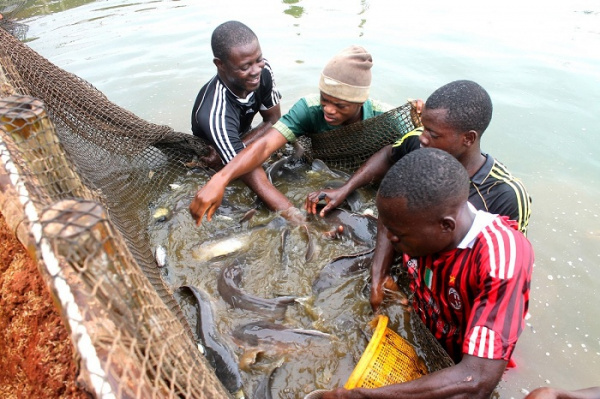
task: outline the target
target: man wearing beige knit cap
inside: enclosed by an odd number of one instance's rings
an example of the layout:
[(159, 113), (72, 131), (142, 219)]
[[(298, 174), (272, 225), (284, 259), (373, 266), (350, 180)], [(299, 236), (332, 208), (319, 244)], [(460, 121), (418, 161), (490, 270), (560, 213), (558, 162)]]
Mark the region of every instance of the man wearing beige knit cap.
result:
[[(388, 111), (391, 107), (372, 100), (369, 96), (371, 77), (372, 57), (364, 48), (355, 45), (347, 48), (334, 56), (323, 69), (319, 81), (320, 94), (302, 98), (295, 103), (286, 115), (282, 116), (265, 134), (239, 153), (202, 188), (197, 192), (190, 206), (191, 214), (198, 226), (206, 213), (208, 222), (221, 203), (226, 186), (232, 181), (260, 167), (273, 153), (287, 142), (294, 142), (298, 137), (308, 133), (320, 133), (367, 119)], [(290, 220), (298, 223), (304, 221), (304, 217), (298, 208), (283, 204), (280, 210), (282, 215)]]
[(352, 46), (345, 49), (336, 55), (327, 63), (320, 76), (319, 83), (320, 95), (316, 95), (305, 97), (299, 100), (273, 127), (289, 141), (294, 142), (298, 137), (308, 133), (313, 133), (329, 131), (343, 125), (347, 125), (376, 116), (391, 108), (369, 98), (369, 91), (371, 80), (372, 57), (365, 49), (359, 46)]
[(321, 74), (319, 84), (320, 90), (329, 95), (355, 103), (364, 103), (368, 98), (369, 91), (371, 80), (372, 57), (365, 49), (359, 46), (351, 46), (338, 54), (331, 59), (325, 67)]

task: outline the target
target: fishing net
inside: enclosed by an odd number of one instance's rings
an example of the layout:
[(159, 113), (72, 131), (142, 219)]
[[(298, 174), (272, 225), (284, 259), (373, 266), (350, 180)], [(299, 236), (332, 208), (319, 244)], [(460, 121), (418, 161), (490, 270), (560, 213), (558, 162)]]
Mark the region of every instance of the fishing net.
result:
[(4, 29), (12, 35), (21, 40), (25, 40), (28, 29), (28, 26), (14, 21), (12, 17), (17, 14), (20, 10), (26, 6), (28, 0), (5, 0), (0, 2), (0, 27)]
[[(308, 135), (310, 148), (309, 154), (314, 158), (321, 159), (329, 165), (344, 169), (354, 170), (361, 166), (369, 157), (386, 145), (392, 144), (407, 133), (422, 125), (414, 103), (409, 102), (374, 118), (367, 119), (361, 122), (341, 127), (330, 132)], [(307, 142), (303, 142), (303, 146), (307, 146)]]
[(2, 14), (3, 18), (8, 20), (23, 8), (24, 8), (28, 0), (3, 0), (0, 4), (0, 14)]
[[(197, 348), (190, 328), (169, 288), (164, 284), (150, 245), (147, 229), (150, 217), (148, 206), (177, 177), (189, 170), (190, 165), (204, 167), (199, 158), (208, 154), (207, 143), (191, 135), (145, 121), (111, 102), (88, 82), (55, 66), (0, 28), (0, 168), (0, 209), (20, 240), (38, 262), (40, 270), (68, 327), (79, 359), (80, 373), (88, 390), (97, 397), (166, 398), (224, 398), (229, 396)], [(330, 138), (325, 135), (311, 137), (313, 149), (320, 148), (312, 156), (355, 167), (384, 145), (392, 142), (419, 122), (408, 105), (366, 122), (361, 128), (346, 128), (344, 136), (337, 132)]]
[(0, 154), (3, 166), (1, 207), (9, 225), (16, 226), (18, 237), (39, 262), (40, 272), (47, 282), (70, 332), (79, 357), (80, 371), (89, 391), (102, 398), (165, 398), (169, 397), (224, 398), (228, 395), (197, 348), (191, 332), (174, 297), (161, 278), (146, 233), (148, 204), (184, 167), (182, 163), (204, 154), (205, 145), (189, 135), (175, 132), (167, 127), (148, 123), (114, 104), (87, 82), (58, 68), (0, 28)]

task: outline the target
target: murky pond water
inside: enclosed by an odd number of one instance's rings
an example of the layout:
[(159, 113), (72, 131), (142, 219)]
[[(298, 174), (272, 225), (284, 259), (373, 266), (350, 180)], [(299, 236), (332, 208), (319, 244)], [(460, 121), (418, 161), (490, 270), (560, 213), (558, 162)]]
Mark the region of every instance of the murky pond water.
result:
[[(39, 1), (26, 1), (26, 7), (14, 16), (28, 28), (26, 36), (29, 45), (55, 64), (88, 80), (115, 102), (145, 119), (188, 133), (191, 107), (198, 89), (215, 73), (208, 40), (214, 27), (227, 19), (239, 19), (254, 29), (273, 68), (283, 97), (284, 112), (301, 96), (316, 92), (318, 74), (332, 54), (352, 43), (363, 45), (374, 57), (372, 96), (391, 104), (401, 104), (408, 98), (426, 98), (434, 89), (454, 79), (473, 79), (488, 89), (494, 104), (494, 119), (482, 139), (482, 148), (502, 161), (523, 180), (534, 200), (529, 235), (536, 253), (529, 318), (514, 355), (518, 368), (506, 371), (497, 393), (503, 398), (521, 398), (529, 389), (548, 384), (572, 389), (600, 384), (600, 308), (596, 305), (600, 284), (600, 214), (600, 128), (600, 8), (595, 0), (578, 0), (560, 3), (507, 1), (494, 4), (471, 1), (446, 2), (440, 1), (408, 5), (394, 1), (346, 1), (289, 0), (252, 3), (242, 1), (214, 2), (186, 0), (176, 1)], [(152, 206), (175, 209), (172, 219), (149, 227), (154, 242), (168, 248), (170, 266), (165, 271), (166, 281), (174, 287), (180, 284), (202, 284), (215, 299), (221, 331), (230, 331), (239, 323), (254, 320), (254, 316), (226, 306), (215, 289), (221, 268), (243, 253), (248, 267), (242, 278), (244, 289), (258, 295), (310, 295), (312, 280), (332, 257), (363, 249), (350, 240), (326, 240), (321, 233), (330, 227), (314, 222), (310, 234), (316, 251), (311, 261), (304, 262), (308, 240), (304, 230), (290, 226), (285, 241), (281, 231), (254, 228), (245, 249), (216, 260), (199, 260), (192, 255), (201, 242), (244, 234), (249, 228), (267, 224), (276, 216), (260, 209), (250, 222), (238, 223), (255, 199), (239, 182), (231, 186), (222, 215), (196, 229), (186, 209), (192, 195), (208, 176), (199, 173), (181, 176), (175, 189), (167, 189)], [(274, 384), (282, 390), (291, 387), (332, 386), (343, 381), (364, 341), (354, 327), (369, 320), (369, 307), (363, 292), (365, 275), (351, 276), (335, 295), (325, 295), (317, 310), (308, 303), (291, 305), (284, 322), (305, 328), (314, 326), (341, 337), (336, 352), (349, 355), (331, 363), (323, 353), (314, 354), (316, 360), (304, 369), (306, 358), (286, 363)], [(312, 174), (298, 171), (301, 183), (282, 180), (282, 190), (299, 206), (306, 192), (322, 183)], [(269, 370), (269, 359), (262, 359), (263, 370), (247, 374), (253, 383)], [(364, 190), (364, 209), (369, 208), (372, 191)], [(350, 298), (355, 305), (349, 306), (340, 298)], [(193, 308), (186, 306), (186, 311), (193, 318)]]
[[(249, 394), (264, 377), (273, 373), (273, 391), (282, 397), (300, 397), (314, 389), (343, 385), (368, 342), (363, 332), (372, 316), (366, 289), (368, 271), (364, 269), (335, 280), (319, 278), (320, 271), (334, 259), (340, 256), (361, 253), (373, 247), (376, 228), (375, 218), (358, 213), (354, 214), (354, 223), (346, 225), (345, 233), (333, 238), (331, 233), (340, 225), (340, 218), (335, 214), (325, 219), (311, 218), (307, 228), (291, 225), (259, 204), (256, 213), (247, 221), (241, 222), (247, 212), (257, 206), (254, 196), (239, 182), (228, 188), (226, 201), (219, 210), (211, 223), (204, 223), (200, 229), (190, 222), (188, 207), (191, 192), (208, 177), (203, 171), (190, 173), (171, 183), (169, 190), (153, 203), (150, 213), (162, 208), (172, 210), (172, 216), (167, 220), (149, 225), (150, 236), (155, 246), (163, 245), (168, 255), (168, 266), (162, 269), (165, 280), (172, 288), (188, 285), (201, 288), (209, 295), (215, 310), (215, 322), (225, 341), (233, 348), (240, 359), (253, 357), (253, 351), (261, 350), (255, 362), (251, 361), (243, 374)], [(320, 344), (321, 338), (308, 342), (278, 343), (273, 351), (269, 345), (253, 345), (251, 341), (234, 342), (231, 337), (235, 329), (257, 321), (277, 322), (291, 329), (314, 329), (332, 335), (325, 339), (327, 345)], [(305, 164), (287, 171), (285, 175), (274, 179), (274, 183), (290, 198), (302, 199), (308, 191), (339, 178), (339, 173), (329, 170), (316, 170)], [(247, 297), (236, 307), (227, 299), (232, 287), (241, 289), (244, 294), (268, 299), (291, 295), (297, 300), (288, 305), (284, 313), (267, 306), (259, 306), (255, 309), (245, 309), (249, 302)], [(197, 314), (192, 296), (176, 291), (192, 326), (196, 323)], [(360, 191), (361, 211), (373, 210), (373, 188)], [(225, 272), (240, 264), (239, 280), (228, 286), (222, 283)], [(314, 281), (321, 281), (313, 291)], [(397, 323), (402, 319), (398, 317), (392, 321)]]

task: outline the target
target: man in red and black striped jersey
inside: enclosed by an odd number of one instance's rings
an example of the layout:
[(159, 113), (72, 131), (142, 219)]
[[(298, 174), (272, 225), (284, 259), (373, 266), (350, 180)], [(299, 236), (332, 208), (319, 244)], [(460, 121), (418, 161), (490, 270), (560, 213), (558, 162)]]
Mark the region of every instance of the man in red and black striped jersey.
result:
[[(281, 96), (276, 87), (273, 73), (270, 66), (263, 56), (257, 36), (250, 28), (238, 21), (228, 21), (218, 26), (213, 32), (211, 39), (211, 45), (214, 57), (213, 61), (217, 68), (217, 75), (202, 87), (198, 94), (193, 107), (191, 120), (193, 134), (208, 141), (216, 151), (224, 164), (228, 163), (252, 141), (264, 134), (281, 116), (280, 103)], [(270, 183), (263, 168), (256, 168), (240, 178), (244, 183), (257, 194), (267, 207), (273, 210), (283, 210), (292, 207), (292, 203)], [(257, 112), (261, 114), (263, 121), (253, 129), (250, 127)]]
[(516, 222), (506, 217), (475, 209), (468, 201), (469, 191), (469, 177), (466, 169), (453, 156), (439, 149), (427, 148), (407, 154), (391, 168), (382, 181), (376, 200), (380, 219), (387, 230), (387, 236), (397, 252), (403, 254), (401, 266), (407, 268), (411, 277), (412, 304), (416, 313), (453, 358), (457, 364), (409, 382), (372, 389), (359, 388), (349, 391), (342, 388), (326, 393), (324, 398), (451, 398), (456, 397), (489, 398), (507, 366), (524, 325), (524, 319), (528, 309), (530, 286), (534, 257), (531, 245), (525, 236), (518, 231)]

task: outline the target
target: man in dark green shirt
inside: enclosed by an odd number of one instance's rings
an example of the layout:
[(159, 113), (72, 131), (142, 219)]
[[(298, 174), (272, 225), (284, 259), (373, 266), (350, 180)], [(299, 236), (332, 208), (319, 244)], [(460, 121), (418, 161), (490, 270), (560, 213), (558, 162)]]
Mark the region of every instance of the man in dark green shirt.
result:
[[(322, 99), (320, 95), (313, 95), (302, 98), (295, 103), (292, 108), (275, 123), (273, 128), (278, 131), (290, 142), (294, 142), (299, 137), (308, 133), (319, 133), (332, 130), (340, 126), (328, 123), (322, 103)], [(381, 114), (391, 109), (388, 105), (369, 98), (362, 104), (362, 116), (360, 120), (365, 120)]]

